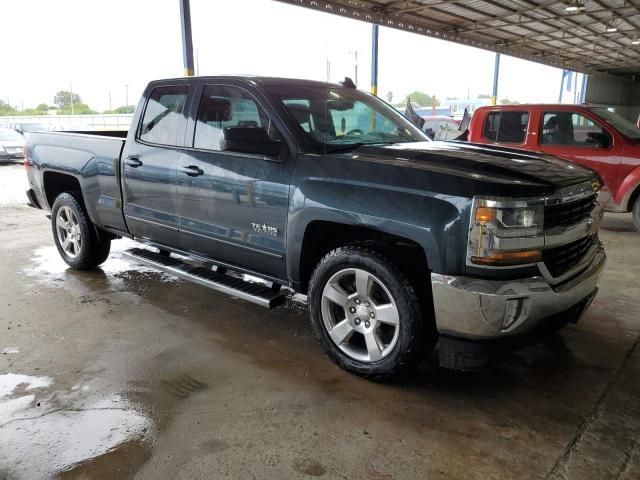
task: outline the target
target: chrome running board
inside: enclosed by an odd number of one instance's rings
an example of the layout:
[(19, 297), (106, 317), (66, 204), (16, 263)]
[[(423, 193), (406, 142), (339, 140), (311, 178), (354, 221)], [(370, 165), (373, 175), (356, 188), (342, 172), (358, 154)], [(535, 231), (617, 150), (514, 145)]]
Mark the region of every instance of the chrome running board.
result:
[(228, 275), (221, 269), (215, 271), (205, 266), (197, 266), (174, 257), (139, 248), (135, 248), (124, 251), (123, 255), (137, 262), (178, 277), (218, 291), (253, 303), (268, 308), (274, 308), (285, 302), (285, 296), (281, 293), (278, 284), (271, 288), (263, 284), (250, 282)]

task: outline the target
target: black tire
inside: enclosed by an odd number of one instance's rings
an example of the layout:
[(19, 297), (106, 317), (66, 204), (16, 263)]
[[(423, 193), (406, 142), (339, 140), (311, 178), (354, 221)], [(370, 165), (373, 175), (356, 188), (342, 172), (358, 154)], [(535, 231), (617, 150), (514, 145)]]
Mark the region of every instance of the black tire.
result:
[[(55, 200), (52, 209), (52, 214), (51, 218), (54, 241), (61, 257), (71, 267), (82, 270), (92, 269), (103, 263), (108, 257), (110, 250), (111, 240), (100, 239), (93, 224), (89, 218), (82, 204), (71, 193), (62, 193)], [(77, 254), (73, 256), (63, 249), (57, 230), (56, 221), (59, 211), (64, 207), (70, 209), (75, 217), (80, 233), (81, 242)]]
[[(337, 364), (345, 370), (366, 378), (379, 381), (399, 376), (409, 371), (418, 364), (422, 357), (421, 351), (427, 351), (427, 345), (424, 341), (425, 331), (420, 302), (412, 285), (404, 274), (390, 261), (378, 251), (359, 245), (353, 245), (338, 248), (330, 252), (321, 259), (312, 276), (309, 287), (309, 304), (314, 332), (326, 354)], [(399, 319), (397, 341), (389, 353), (378, 361), (361, 361), (353, 358), (338, 347), (331, 338), (323, 320), (322, 302), (325, 285), (338, 273), (350, 268), (357, 268), (377, 277), (392, 296), (395, 303)]]
[(640, 231), (640, 195), (638, 195), (635, 200), (632, 207), (632, 216), (634, 224), (636, 228), (636, 229)]

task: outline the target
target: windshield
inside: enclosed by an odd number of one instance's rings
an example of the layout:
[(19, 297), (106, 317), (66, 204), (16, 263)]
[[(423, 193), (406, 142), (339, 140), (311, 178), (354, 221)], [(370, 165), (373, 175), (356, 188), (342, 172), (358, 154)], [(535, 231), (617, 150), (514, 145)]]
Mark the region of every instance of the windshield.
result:
[(604, 120), (625, 136), (631, 140), (636, 141), (640, 140), (640, 130), (631, 122), (617, 114), (614, 113), (603, 107), (600, 107), (591, 109), (596, 115)]
[(270, 94), (283, 104), (314, 149), (319, 152), (327, 152), (348, 151), (362, 145), (430, 141), (426, 134), (395, 110), (373, 96), (353, 89), (309, 86), (268, 87)]
[(8, 130), (0, 129), (0, 141), (24, 142), (24, 139), (20, 134), (13, 130)]

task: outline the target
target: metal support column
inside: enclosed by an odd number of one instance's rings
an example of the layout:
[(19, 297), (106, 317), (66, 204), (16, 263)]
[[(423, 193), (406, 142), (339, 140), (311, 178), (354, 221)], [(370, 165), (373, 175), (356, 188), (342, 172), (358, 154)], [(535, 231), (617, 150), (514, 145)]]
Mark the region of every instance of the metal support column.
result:
[(376, 24), (372, 24), (372, 42), (371, 65), (371, 93), (377, 96), (378, 69), (378, 42), (379, 26)]
[(500, 53), (496, 53), (495, 55), (494, 78), (493, 83), (493, 87), (491, 101), (492, 105), (497, 105), (498, 87), (499, 72), (500, 58)]
[(181, 29), (182, 33), (183, 60), (184, 66), (184, 76), (194, 76), (194, 61), (191, 22), (190, 7), (190, 0), (179, 0), (180, 4)]

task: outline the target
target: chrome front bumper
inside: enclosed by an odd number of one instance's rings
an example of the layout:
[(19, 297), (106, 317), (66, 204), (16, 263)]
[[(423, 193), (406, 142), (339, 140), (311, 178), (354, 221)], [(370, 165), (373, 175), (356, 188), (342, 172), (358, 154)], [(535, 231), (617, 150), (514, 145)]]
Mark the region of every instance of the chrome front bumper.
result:
[(602, 246), (598, 244), (590, 263), (579, 274), (559, 285), (552, 285), (542, 275), (524, 279), (500, 281), (488, 280), (466, 277), (431, 274), (436, 324), (440, 334), (471, 339), (485, 340), (506, 337), (529, 332), (543, 325), (548, 318), (561, 313), (580, 303), (594, 293), (605, 264), (606, 256)]

